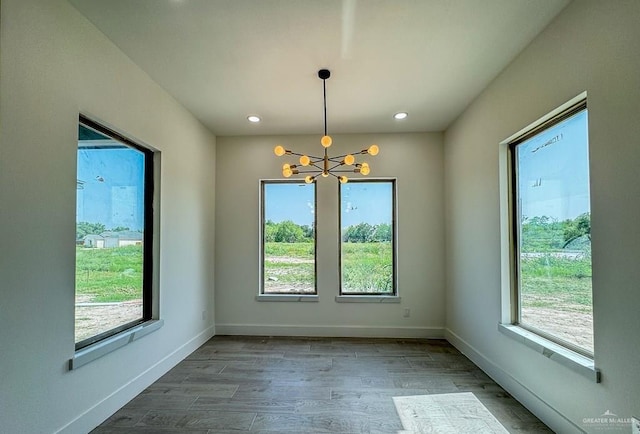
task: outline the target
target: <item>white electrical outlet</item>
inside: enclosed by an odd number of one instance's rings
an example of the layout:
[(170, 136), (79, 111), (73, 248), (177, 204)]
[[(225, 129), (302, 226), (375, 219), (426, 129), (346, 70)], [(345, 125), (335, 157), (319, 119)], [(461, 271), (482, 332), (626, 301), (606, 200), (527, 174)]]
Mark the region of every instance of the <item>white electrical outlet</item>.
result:
[(410, 309), (408, 308), (404, 308), (403, 313), (403, 317), (407, 318), (410, 317)]
[(632, 417), (631, 420), (632, 430), (632, 434), (640, 434), (640, 419), (635, 417)]

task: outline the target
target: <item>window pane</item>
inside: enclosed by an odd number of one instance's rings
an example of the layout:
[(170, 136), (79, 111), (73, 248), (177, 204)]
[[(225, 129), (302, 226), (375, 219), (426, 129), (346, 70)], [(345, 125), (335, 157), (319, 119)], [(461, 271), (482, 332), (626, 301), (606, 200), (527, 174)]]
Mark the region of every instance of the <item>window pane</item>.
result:
[(584, 110), (560, 122), (516, 146), (516, 160), (519, 236), (519, 255), (520, 322), (581, 348), (593, 353), (592, 288), (591, 267), (590, 212), (587, 122), (587, 111)]
[(262, 267), (262, 294), (316, 294), (315, 260), (315, 184), (292, 182), (262, 182), (262, 198), (263, 202), (262, 235), (263, 262)]
[(141, 321), (144, 315), (143, 308), (143, 246), (145, 223), (145, 154), (90, 127), (80, 124), (77, 160), (76, 260), (76, 285), (75, 340), (79, 347), (92, 342), (96, 337), (135, 321)]
[(341, 266), (341, 294), (376, 295), (395, 295), (394, 271), (395, 267), (394, 238), (394, 197), (395, 181), (364, 181), (352, 180), (345, 184), (340, 184)]

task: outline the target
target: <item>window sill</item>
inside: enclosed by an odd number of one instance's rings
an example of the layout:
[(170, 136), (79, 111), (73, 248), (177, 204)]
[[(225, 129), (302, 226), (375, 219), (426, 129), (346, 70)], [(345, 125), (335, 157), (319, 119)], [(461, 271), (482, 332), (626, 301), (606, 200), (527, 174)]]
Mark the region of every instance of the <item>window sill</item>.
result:
[(93, 361), (150, 333), (157, 330), (163, 326), (164, 320), (151, 320), (144, 323), (86, 347), (76, 351), (74, 357), (69, 360), (69, 370), (73, 370)]
[(498, 330), (507, 336), (521, 342), (546, 357), (559, 363), (591, 380), (596, 383), (600, 383), (600, 370), (595, 367), (594, 360), (570, 350), (562, 346), (541, 337), (520, 327), (510, 324), (498, 324)]
[(368, 295), (340, 295), (335, 297), (335, 301), (339, 303), (400, 303), (402, 299), (398, 296), (390, 296)]
[(309, 295), (293, 294), (289, 295), (281, 294), (260, 294), (256, 296), (256, 301), (263, 302), (318, 302), (319, 300), (318, 295)]

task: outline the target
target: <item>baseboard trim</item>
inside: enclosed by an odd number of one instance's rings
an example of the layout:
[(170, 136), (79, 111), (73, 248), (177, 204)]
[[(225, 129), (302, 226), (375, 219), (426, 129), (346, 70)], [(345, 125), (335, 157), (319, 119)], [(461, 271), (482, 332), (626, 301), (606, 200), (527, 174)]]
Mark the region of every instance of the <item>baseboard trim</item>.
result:
[(381, 327), (359, 326), (316, 326), (282, 325), (244, 324), (216, 324), (216, 335), (223, 335), (248, 336), (302, 336), (325, 337), (369, 337), (392, 338), (444, 338), (444, 327)]
[(64, 426), (54, 432), (62, 434), (83, 434), (92, 430), (159, 378), (212, 337), (215, 333), (215, 326), (210, 326), (138, 375), (130, 381), (117, 389), (112, 393), (88, 409)]
[(568, 418), (553, 407), (548, 404), (525, 385), (503, 369), (486, 356), (455, 333), (447, 328), (445, 331), (445, 337), (449, 342), (466, 356), (496, 382), (513, 396), (523, 405), (537, 417), (555, 432), (568, 433), (584, 433), (584, 431)]

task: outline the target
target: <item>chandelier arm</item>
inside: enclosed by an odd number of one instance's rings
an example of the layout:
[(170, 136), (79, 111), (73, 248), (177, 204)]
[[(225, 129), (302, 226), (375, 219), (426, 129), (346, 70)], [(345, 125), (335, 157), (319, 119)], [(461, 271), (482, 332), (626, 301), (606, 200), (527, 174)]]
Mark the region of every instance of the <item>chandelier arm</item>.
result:
[(289, 155), (302, 156), (306, 154), (296, 153), (291, 151), (287, 151), (287, 155)]
[(335, 163), (345, 164), (347, 163), (344, 163), (344, 159), (346, 156), (346, 155), (345, 156), (331, 157), (327, 159)]
[(328, 169), (328, 171), (333, 171), (334, 169), (343, 165), (344, 164), (340, 162), (336, 164)]
[(362, 154), (362, 152), (352, 152), (354, 153), (349, 153), (332, 157), (330, 158), (337, 159), (338, 159), (346, 157), (348, 155), (354, 155)]

